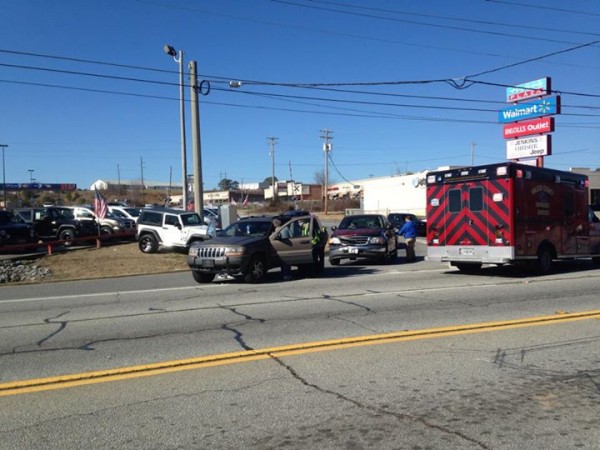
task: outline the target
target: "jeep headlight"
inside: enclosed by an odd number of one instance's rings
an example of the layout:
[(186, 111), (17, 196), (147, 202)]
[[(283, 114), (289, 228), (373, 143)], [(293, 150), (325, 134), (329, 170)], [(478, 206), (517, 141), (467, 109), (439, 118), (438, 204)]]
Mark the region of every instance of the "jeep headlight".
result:
[(229, 247), (225, 249), (225, 256), (242, 256), (245, 252), (246, 251), (245, 247), (240, 246), (236, 246), (234, 247)]
[(338, 237), (333, 237), (328, 240), (328, 244), (339, 245), (342, 243)]
[(369, 243), (372, 244), (384, 244), (386, 243), (386, 239), (385, 238), (380, 236), (375, 236), (377, 237), (372, 237), (369, 239)]

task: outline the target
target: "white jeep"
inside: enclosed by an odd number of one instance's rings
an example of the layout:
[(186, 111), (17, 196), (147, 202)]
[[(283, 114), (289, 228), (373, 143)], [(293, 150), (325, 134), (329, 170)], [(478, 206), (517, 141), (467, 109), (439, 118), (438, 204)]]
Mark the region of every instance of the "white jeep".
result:
[(145, 253), (154, 253), (161, 247), (182, 249), (187, 250), (192, 242), (207, 240), (215, 236), (216, 231), (214, 226), (205, 224), (197, 213), (177, 209), (163, 208), (150, 208), (148, 209), (143, 209), (138, 219), (136, 239), (140, 250)]

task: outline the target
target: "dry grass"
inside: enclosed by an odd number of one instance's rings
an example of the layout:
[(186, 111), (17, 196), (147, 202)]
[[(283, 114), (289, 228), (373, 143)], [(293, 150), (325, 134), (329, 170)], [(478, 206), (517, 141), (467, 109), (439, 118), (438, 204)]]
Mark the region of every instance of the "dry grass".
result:
[[(153, 254), (145, 254), (140, 251), (136, 242), (103, 246), (99, 248), (77, 249), (42, 257), (37, 261), (37, 265), (48, 268), (52, 271), (52, 277), (48, 280), (59, 281), (89, 279), (122, 276), (162, 273), (190, 270), (186, 262), (186, 254), (181, 252), (166, 250)], [(320, 218), (339, 222), (343, 216), (343, 213), (336, 212), (326, 215), (319, 213)]]
[(142, 253), (137, 246), (137, 242), (117, 244), (99, 248), (79, 249), (62, 253), (58, 253), (40, 258), (37, 262), (39, 266), (49, 268), (52, 272), (51, 280), (61, 281), (99, 278), (132, 275), (162, 273), (189, 270), (186, 261), (186, 255), (180, 252), (168, 251), (151, 254)]

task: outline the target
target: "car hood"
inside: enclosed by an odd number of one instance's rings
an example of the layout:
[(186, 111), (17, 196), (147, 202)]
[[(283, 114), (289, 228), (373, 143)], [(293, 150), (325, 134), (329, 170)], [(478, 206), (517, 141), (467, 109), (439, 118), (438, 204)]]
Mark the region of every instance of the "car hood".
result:
[(236, 236), (228, 237), (222, 236), (218, 236), (202, 243), (203, 246), (241, 246), (262, 239), (267, 239), (266, 237), (262, 237)]
[(348, 229), (340, 230), (342, 229), (337, 229), (333, 232), (332, 236), (342, 237), (343, 236), (378, 236), (383, 233), (383, 229), (363, 228), (357, 228), (359, 229), (354, 229), (350, 230)]

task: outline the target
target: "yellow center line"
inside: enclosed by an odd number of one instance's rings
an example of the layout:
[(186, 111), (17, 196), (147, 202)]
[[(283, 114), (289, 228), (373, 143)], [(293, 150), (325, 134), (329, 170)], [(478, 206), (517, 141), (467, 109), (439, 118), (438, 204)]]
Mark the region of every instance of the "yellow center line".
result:
[(4, 396), (59, 389), (70, 387), (170, 373), (180, 371), (289, 356), (379, 344), (444, 337), (458, 335), (537, 326), (592, 319), (600, 319), (600, 310), (575, 313), (565, 313), (521, 319), (478, 323), (409, 331), (404, 331), (311, 342), (213, 355), (105, 370), (10, 382), (0, 384), (0, 396)]

